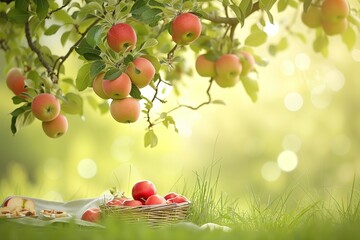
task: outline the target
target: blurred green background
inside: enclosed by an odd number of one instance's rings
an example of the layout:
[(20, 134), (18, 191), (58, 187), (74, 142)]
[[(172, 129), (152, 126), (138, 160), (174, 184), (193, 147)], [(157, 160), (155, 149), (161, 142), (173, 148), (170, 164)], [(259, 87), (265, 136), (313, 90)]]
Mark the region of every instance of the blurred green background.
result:
[[(195, 171), (200, 172), (215, 161), (220, 169), (219, 192), (225, 193), (233, 199), (239, 199), (242, 203), (252, 192), (264, 197), (264, 201), (270, 196), (275, 196), (291, 188), (297, 188), (292, 199), (294, 203), (303, 198), (319, 197), (323, 198), (347, 196), (352, 186), (353, 178), (359, 175), (360, 157), (360, 99), (359, 92), (360, 42), (351, 52), (342, 44), (339, 37), (332, 37), (329, 50), (330, 55), (327, 59), (313, 52), (310, 37), (307, 46), (298, 40), (289, 38), (289, 49), (274, 56), (270, 56), (265, 46), (254, 51), (270, 61), (268, 67), (258, 67), (260, 91), (257, 103), (252, 103), (240, 83), (232, 89), (224, 89), (214, 86), (211, 92), (213, 99), (223, 99), (227, 105), (208, 105), (196, 111), (183, 108), (173, 113), (179, 133), (161, 126), (156, 127), (155, 131), (159, 138), (158, 146), (154, 148), (143, 148), (143, 137), (147, 126), (144, 114), (135, 124), (119, 124), (112, 119), (109, 113), (102, 115), (85, 102), (84, 117), (68, 116), (69, 132), (58, 140), (50, 139), (42, 132), (40, 121), (36, 121), (30, 126), (24, 128), (14, 137), (10, 130), (10, 112), (15, 108), (11, 100), (12, 95), (5, 85), (5, 65), (3, 52), (0, 52), (0, 139), (0, 196), (4, 198), (9, 195), (18, 194), (44, 199), (62, 201), (99, 196), (114, 186), (130, 195), (131, 185), (142, 178), (153, 181), (161, 195), (171, 190), (180, 192), (195, 185)], [(170, 92), (167, 104), (154, 108), (157, 113), (171, 109), (177, 102), (195, 105), (206, 100), (207, 79), (199, 77), (194, 70), (194, 76), (183, 78), (182, 96), (178, 99)], [(73, 57), (66, 64), (68, 75), (74, 78), (81, 63)], [(276, 28), (271, 28), (269, 43), (277, 42), (283, 33), (276, 34)], [(195, 57), (189, 54), (186, 67), (193, 68)], [(64, 52), (53, 44), (54, 51)], [(90, 89), (83, 95), (93, 95)], [(312, 30), (304, 29), (304, 35)]]

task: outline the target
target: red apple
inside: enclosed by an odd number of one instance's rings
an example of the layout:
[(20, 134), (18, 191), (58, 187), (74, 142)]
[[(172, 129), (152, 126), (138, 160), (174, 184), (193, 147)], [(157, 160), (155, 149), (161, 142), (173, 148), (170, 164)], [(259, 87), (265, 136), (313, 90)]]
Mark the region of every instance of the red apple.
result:
[(110, 105), (110, 112), (113, 118), (117, 121), (121, 123), (131, 123), (137, 121), (140, 115), (141, 108), (139, 102), (134, 98), (129, 97), (127, 98), (117, 100), (113, 100)]
[(197, 16), (191, 13), (183, 13), (179, 15), (173, 20), (173, 21), (171, 25), (171, 30), (172, 40), (176, 43), (180, 45), (187, 45), (191, 43), (197, 39), (200, 36), (202, 27), (200, 20)]
[(59, 114), (55, 119), (50, 121), (44, 122), (42, 122), (42, 128), (46, 135), (52, 138), (57, 138), (63, 135), (67, 132), (68, 127), (68, 123), (67, 118), (63, 115)]
[(255, 65), (255, 59), (251, 53), (243, 51), (241, 51), (240, 54), (240, 60), (242, 67), (241, 75), (244, 76), (246, 75), (254, 69)]
[(226, 54), (224, 55), (223, 55), (216, 61), (215, 66), (216, 72), (217, 74), (215, 78), (215, 82), (221, 87), (225, 88), (226, 87), (231, 87), (235, 85), (239, 81), (239, 77), (241, 73), (242, 69), (242, 65), (240, 61), (239, 57), (233, 54)]
[(125, 201), (124, 201), (123, 205), (126, 206), (140, 206), (144, 204), (140, 201), (138, 200), (127, 200)]
[(350, 9), (347, 0), (324, 0), (321, 6), (321, 8), (322, 20), (327, 22), (336, 23), (343, 20), (344, 19), (346, 19), (349, 14)]
[(44, 93), (37, 95), (33, 100), (31, 106), (32, 112), (34, 116), (38, 119), (42, 121), (49, 121), (53, 120), (59, 115), (60, 111), (60, 103), (58, 99), (53, 95), (48, 93)]
[(83, 214), (81, 218), (83, 220), (91, 222), (98, 222), (100, 220), (101, 216), (101, 210), (98, 208), (89, 208), (91, 209), (87, 209)]
[(108, 96), (113, 99), (121, 99), (126, 98), (129, 94), (131, 90), (131, 81), (129, 77), (126, 73), (122, 73), (119, 77), (113, 80), (103, 80), (102, 83), (104, 93)]
[(127, 50), (131, 50), (135, 47), (137, 40), (136, 32), (134, 30), (129, 24), (123, 23), (118, 23), (110, 28), (107, 34), (107, 42), (110, 48), (116, 52), (121, 52)]
[(143, 180), (136, 183), (134, 185), (132, 189), (132, 195), (135, 200), (144, 201), (144, 202), (151, 196), (156, 194), (156, 190), (155, 186), (152, 182), (147, 180)]
[(322, 22), (322, 26), (325, 33), (330, 36), (344, 33), (347, 30), (348, 26), (348, 21), (347, 19), (343, 19), (337, 22), (332, 22), (323, 20)]
[(166, 199), (163, 197), (159, 195), (152, 195), (150, 196), (149, 196), (145, 202), (145, 205), (151, 205), (166, 204)]
[(16, 68), (11, 68), (7, 74), (6, 79), (6, 83), (9, 89), (16, 95), (18, 95), (18, 96), (27, 91), (27, 90), (25, 87), (25, 79), (26, 79), (21, 70), (22, 69)]
[(178, 203), (189, 202), (187, 198), (183, 196), (179, 195), (175, 197), (168, 200), (167, 199), (167, 203)]
[(196, 59), (195, 67), (199, 75), (205, 77), (214, 77), (216, 76), (215, 65), (215, 61), (211, 61), (211, 60), (207, 58), (205, 54), (198, 56), (197, 61)]
[(93, 90), (100, 98), (105, 99), (109, 99), (110, 97), (104, 92), (103, 87), (103, 78), (105, 74), (104, 72), (102, 73), (100, 73), (94, 80), (92, 85), (93, 89)]
[(138, 88), (142, 88), (148, 85), (154, 77), (155, 73), (155, 69), (153, 65), (148, 59), (141, 57), (140, 57), (136, 59), (131, 63), (130, 63), (126, 71), (126, 72), (129, 76), (131, 80)]
[(167, 200), (177, 197), (175, 196), (178, 196), (178, 194), (173, 192), (171, 192), (167, 194), (163, 197)]

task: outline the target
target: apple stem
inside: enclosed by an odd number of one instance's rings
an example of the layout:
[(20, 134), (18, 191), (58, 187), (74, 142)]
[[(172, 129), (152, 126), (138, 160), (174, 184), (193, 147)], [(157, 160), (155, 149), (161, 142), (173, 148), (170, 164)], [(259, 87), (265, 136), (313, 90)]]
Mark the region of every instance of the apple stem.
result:
[(167, 57), (168, 61), (169, 60), (173, 59), (174, 55), (175, 52), (178, 46), (177, 44), (168, 52)]

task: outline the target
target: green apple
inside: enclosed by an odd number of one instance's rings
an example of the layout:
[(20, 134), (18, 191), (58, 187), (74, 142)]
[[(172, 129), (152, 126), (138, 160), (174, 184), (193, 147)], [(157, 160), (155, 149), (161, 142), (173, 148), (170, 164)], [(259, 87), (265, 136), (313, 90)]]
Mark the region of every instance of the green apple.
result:
[(239, 55), (240, 56), (240, 60), (242, 67), (241, 76), (245, 76), (255, 68), (255, 59), (251, 53), (245, 51), (241, 51)]
[(38, 119), (42, 121), (50, 121), (54, 119), (59, 115), (60, 111), (60, 102), (54, 95), (47, 93), (43, 93), (38, 95), (33, 99), (31, 106), (32, 112), (34, 116)]
[(196, 60), (195, 65), (196, 70), (200, 76), (205, 77), (214, 77), (216, 76), (215, 65), (215, 61), (213, 61), (207, 58), (205, 54), (198, 56)]
[(22, 72), (21, 69), (17, 68), (11, 68), (7, 74), (6, 79), (6, 83), (8, 87), (14, 94), (19, 96), (23, 93), (27, 91), (27, 90), (25, 87), (25, 77)]
[(301, 19), (304, 24), (310, 28), (317, 28), (321, 26), (321, 21), (322, 17), (321, 10), (319, 7), (311, 5), (307, 10), (306, 12), (304, 11), (301, 16)]

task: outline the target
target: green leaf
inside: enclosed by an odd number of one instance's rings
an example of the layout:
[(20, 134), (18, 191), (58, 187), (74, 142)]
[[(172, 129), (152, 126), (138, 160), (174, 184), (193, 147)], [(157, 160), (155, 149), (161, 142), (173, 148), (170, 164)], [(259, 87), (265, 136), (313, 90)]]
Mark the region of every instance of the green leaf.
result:
[(106, 72), (104, 76), (104, 80), (114, 80), (119, 77), (122, 73), (118, 68), (115, 68), (113, 67), (111, 68)]
[(28, 11), (29, 1), (27, 0), (15, 0), (15, 9), (17, 9), (23, 11)]
[(241, 1), (240, 2), (239, 7), (240, 9), (245, 15), (246, 16), (250, 13), (253, 5), (252, 0), (243, 0)]
[(86, 37), (86, 40), (89, 45), (94, 48), (99, 42), (101, 38), (102, 31), (103, 29), (101, 25), (94, 25), (89, 31)]
[(241, 81), (244, 87), (246, 92), (253, 102), (256, 102), (257, 100), (257, 96), (259, 89), (258, 82), (254, 79), (252, 79), (247, 76), (241, 76)]
[(92, 63), (88, 63), (84, 65), (79, 69), (78, 74), (76, 80), (76, 88), (80, 91), (82, 91), (86, 89), (91, 83), (92, 82), (90, 78), (90, 71)]
[(90, 75), (91, 83), (95, 77), (106, 67), (106, 65), (104, 61), (98, 60), (99, 61), (94, 61), (91, 65), (90, 71)]
[(156, 135), (152, 129), (148, 130), (145, 134), (144, 139), (144, 146), (146, 147), (150, 146), (151, 148), (155, 147), (158, 143), (158, 139)]
[(131, 91), (130, 92), (130, 96), (132, 96), (134, 98), (138, 99), (142, 99), (141, 94), (141, 93), (138, 87), (132, 83)]
[(74, 20), (68, 12), (64, 10), (60, 10), (55, 12), (51, 15), (53, 16), (55, 20), (59, 21), (65, 24), (73, 24), (74, 22)]
[(30, 13), (26, 11), (21, 10), (14, 8), (16, 9), (11, 9), (8, 13), (8, 19), (12, 22), (19, 24), (25, 24), (28, 20), (30, 16)]
[(226, 105), (226, 103), (222, 100), (218, 100), (220, 99), (216, 100), (213, 100), (212, 103), (215, 104)]
[(265, 12), (266, 12), (268, 17), (271, 24), (274, 24), (274, 19), (270, 11), (269, 10), (265, 10)]
[(311, 6), (312, 2), (312, 0), (304, 0), (303, 9), (303, 10), (305, 13), (310, 6)]
[(74, 114), (83, 115), (83, 101), (82, 97), (77, 94), (69, 92), (65, 96), (65, 100), (61, 105), (61, 110), (69, 114)]
[(289, 3), (289, 0), (279, 0), (277, 6), (278, 12), (281, 12), (285, 10)]
[(245, 40), (245, 44), (249, 46), (259, 46), (266, 42), (267, 38), (267, 34), (265, 32), (255, 25), (253, 25), (251, 29), (251, 33), (250, 34)]
[(51, 25), (48, 29), (45, 29), (47, 30), (43, 33), (46, 35), (52, 35), (56, 33), (59, 29), (61, 26), (56, 24)]
[(69, 38), (69, 37), (72, 32), (73, 31), (66, 31), (68, 32), (64, 32), (62, 35), (60, 41), (61, 39), (61, 43), (63, 47), (64, 46)]
[(323, 56), (326, 57), (328, 56), (328, 50), (329, 40), (327, 36), (325, 35), (318, 35), (313, 43), (313, 48), (315, 52), (322, 53)]
[(13, 96), (15, 97), (12, 97), (13, 104), (17, 105), (18, 104), (26, 102), (27, 101), (23, 98), (18, 96)]
[(349, 50), (352, 50), (356, 43), (357, 39), (357, 35), (353, 28), (350, 26), (349, 25), (347, 29), (342, 35), (341, 34), (342, 40), (346, 45)]
[(237, 17), (237, 18), (239, 21), (242, 27), (243, 25), (244, 27), (245, 16), (241, 9), (238, 6), (234, 5), (230, 5), (230, 7), (233, 11)]
[(80, 10), (77, 16), (77, 19), (81, 21), (82, 20), (89, 16), (88, 15), (96, 17), (95, 16), (97, 11), (98, 12), (102, 12), (103, 10), (101, 6), (98, 2), (91, 2), (86, 4), (85, 4)]
[(12, 117), (11, 122), (11, 130), (14, 135), (24, 126), (26, 126), (32, 123), (34, 119), (34, 117), (31, 110), (31, 105), (25, 105), (16, 109), (11, 113)]
[(36, 12), (40, 20), (41, 19), (45, 19), (48, 13), (49, 5), (48, 0), (35, 0), (36, 6), (37, 4)]
[(156, 46), (158, 43), (159, 42), (155, 39), (151, 38), (152, 39), (148, 39), (141, 45), (140, 50), (140, 51), (149, 48)]
[(259, 8), (266, 11), (269, 11), (276, 2), (278, 0), (259, 0)]
[[(85, 57), (85, 58), (89, 58), (88, 60), (92, 60), (93, 58), (100, 59), (101, 59), (100, 54), (101, 54), (101, 50), (97, 47), (95, 47), (95, 48), (90, 45), (89, 44), (86, 40), (87, 39), (83, 39), (75, 50), (77, 53)], [(86, 53), (88, 56), (86, 57)], [(96, 55), (97, 57), (93, 56)]]

